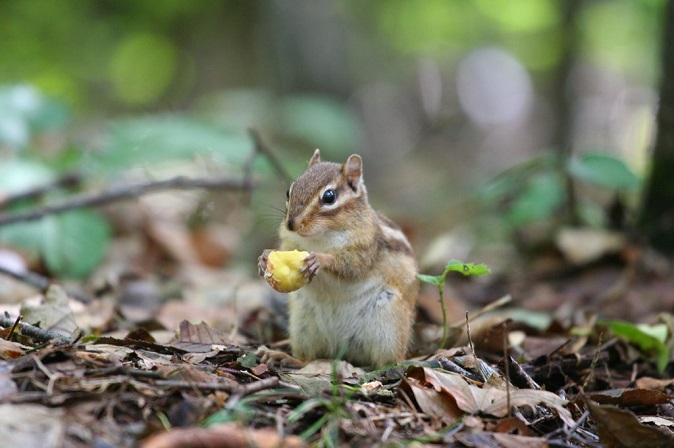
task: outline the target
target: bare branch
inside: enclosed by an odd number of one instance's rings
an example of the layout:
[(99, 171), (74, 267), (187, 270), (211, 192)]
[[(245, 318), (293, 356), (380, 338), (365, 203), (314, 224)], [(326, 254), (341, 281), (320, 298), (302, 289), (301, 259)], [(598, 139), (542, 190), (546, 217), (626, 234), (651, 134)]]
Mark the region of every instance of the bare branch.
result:
[(69, 188), (78, 186), (82, 180), (79, 175), (75, 173), (70, 173), (64, 175), (53, 181), (43, 185), (30, 189), (16, 193), (0, 197), (0, 208), (3, 208), (16, 202), (23, 200), (36, 198), (41, 196), (48, 192), (52, 191), (56, 188)]
[[(34, 287), (44, 292), (52, 284), (51, 279), (30, 271), (23, 272), (19, 272), (12, 270), (0, 265), (0, 274), (4, 274), (24, 283)], [(71, 297), (83, 303), (88, 303), (93, 300), (89, 297), (76, 291), (66, 289), (66, 293)]]
[(115, 188), (96, 195), (79, 195), (59, 204), (49, 205), (42, 208), (21, 213), (5, 214), (0, 214), (0, 226), (12, 223), (36, 220), (48, 215), (61, 213), (71, 210), (80, 208), (102, 206), (117, 201), (135, 198), (148, 193), (169, 189), (196, 189), (200, 188), (209, 189), (236, 190), (244, 190), (253, 186), (251, 182), (229, 179), (192, 179), (184, 177), (176, 177), (168, 180), (155, 181)]
[[(40, 342), (48, 342), (55, 339), (60, 339), (67, 343), (74, 343), (75, 340), (69, 337), (47, 330), (35, 326), (24, 322), (19, 322), (18, 325), (21, 334), (31, 337), (34, 340)], [(6, 328), (11, 327), (16, 324), (16, 320), (6, 316), (0, 316), (0, 326)]]
[(263, 154), (268, 159), (279, 176), (285, 181), (289, 182), (292, 180), (292, 176), (286, 171), (283, 165), (262, 139), (258, 131), (254, 128), (249, 128), (249, 133), (255, 144), (254, 154)]

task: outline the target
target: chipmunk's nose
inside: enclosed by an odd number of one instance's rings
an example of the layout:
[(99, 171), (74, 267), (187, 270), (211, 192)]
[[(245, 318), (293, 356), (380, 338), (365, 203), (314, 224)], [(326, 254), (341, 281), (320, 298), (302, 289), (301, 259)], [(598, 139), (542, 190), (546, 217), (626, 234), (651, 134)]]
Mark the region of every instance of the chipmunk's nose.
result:
[(294, 231), (295, 229), (295, 220), (293, 217), (289, 217), (286, 222), (287, 227), (289, 231)]

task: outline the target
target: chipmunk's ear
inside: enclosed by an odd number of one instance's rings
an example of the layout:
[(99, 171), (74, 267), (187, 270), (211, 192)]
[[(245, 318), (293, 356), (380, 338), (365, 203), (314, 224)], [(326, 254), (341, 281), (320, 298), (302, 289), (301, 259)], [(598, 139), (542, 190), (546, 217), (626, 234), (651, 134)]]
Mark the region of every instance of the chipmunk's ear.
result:
[(346, 162), (343, 166), (343, 172), (347, 180), (348, 185), (351, 187), (354, 192), (357, 191), (362, 183), (362, 158), (358, 155), (354, 154), (349, 157)]
[(308, 164), (308, 167), (310, 167), (320, 162), (321, 161), (320, 156), (320, 150), (318, 149), (316, 149), (313, 154)]

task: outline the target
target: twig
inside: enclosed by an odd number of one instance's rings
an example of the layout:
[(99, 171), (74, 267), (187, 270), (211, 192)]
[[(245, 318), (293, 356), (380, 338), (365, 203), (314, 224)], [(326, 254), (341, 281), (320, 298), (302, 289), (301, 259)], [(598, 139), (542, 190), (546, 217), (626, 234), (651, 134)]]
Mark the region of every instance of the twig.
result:
[(6, 338), (7, 341), (11, 340), (12, 336), (14, 333), (18, 325), (23, 318), (23, 315), (19, 315), (12, 326), (11, 329)]
[(444, 281), (438, 285), (439, 297), (442, 315), (443, 320), (442, 325), (442, 338), (438, 349), (444, 349), (447, 341), (448, 335), (448, 325), (447, 320), (446, 305), (444, 299), (444, 288), (445, 284)]
[(588, 374), (584, 381), (582, 385), (582, 390), (586, 390), (585, 389), (590, 380), (594, 374), (594, 370), (599, 357), (600, 349), (602, 344), (603, 334), (603, 330), (599, 335), (597, 344), (593, 358), (589, 369)]
[[(21, 334), (28, 336), (37, 341), (42, 342), (47, 342), (55, 339), (59, 339), (69, 344), (73, 344), (75, 340), (69, 337), (47, 330), (40, 328), (24, 322), (19, 322), (18, 325)], [(14, 326), (15, 320), (5, 316), (0, 316), (0, 326), (5, 328)]]
[(229, 383), (205, 382), (200, 383), (196, 382), (180, 380), (158, 380), (151, 383), (156, 386), (179, 389), (188, 389), (214, 391), (231, 391), (236, 389), (238, 385), (233, 385)]
[(283, 165), (265, 143), (262, 139), (259, 133), (255, 128), (251, 127), (248, 131), (255, 144), (254, 152), (263, 154), (268, 159), (279, 176), (285, 181), (289, 182), (293, 179), (286, 170)]
[(279, 382), (279, 377), (269, 377), (255, 382), (243, 385), (242, 390), (244, 396), (248, 395), (278, 386)]
[(43, 195), (48, 192), (52, 191), (56, 188), (64, 188), (75, 187), (80, 183), (81, 179), (79, 175), (75, 173), (68, 173), (53, 181), (37, 187), (13, 194), (0, 198), (0, 208), (3, 208), (11, 204), (22, 200), (35, 198)]
[[(505, 373), (506, 385), (507, 399), (508, 417), (512, 417), (512, 413), (510, 391), (511, 382), (510, 373), (510, 366), (508, 362), (505, 362)], [(503, 330), (503, 342), (504, 360), (509, 357), (508, 350), (508, 342), (507, 325), (507, 321), (502, 322)]]
[[(46, 277), (30, 271), (20, 273), (0, 265), (0, 274), (4, 274), (24, 283), (34, 287), (42, 291), (46, 291), (51, 284), (51, 281)], [(66, 289), (67, 295), (83, 303), (88, 303), (93, 300), (89, 297), (76, 291)]]
[(472, 356), (476, 358), (477, 358), (475, 351), (474, 345), (472, 339), (470, 329), (470, 322), (469, 315), (468, 311), (466, 311), (465, 316), (466, 333), (467, 333), (468, 346)]
[(208, 189), (239, 190), (249, 188), (251, 183), (245, 181), (230, 179), (194, 179), (183, 177), (177, 177), (166, 180), (154, 181), (116, 188), (94, 195), (79, 195), (61, 203), (26, 212), (0, 215), (0, 226), (12, 223), (36, 220), (48, 215), (60, 213), (74, 209), (99, 206), (121, 200), (132, 199), (142, 195), (161, 190), (170, 189), (197, 189), (201, 188)]
[(512, 357), (513, 356), (508, 355), (501, 361), (499, 361), (498, 366), (505, 372), (508, 368), (511, 384), (521, 389), (527, 388), (529, 389), (540, 390), (541, 386), (536, 383)]
[[(485, 314), (510, 302), (512, 299), (511, 295), (508, 294), (488, 304), (482, 308), (478, 310), (473, 312), (470, 317), (469, 321), (472, 321)], [(462, 319), (455, 322), (450, 325), (450, 327), (459, 328), (466, 324), (466, 321)]]

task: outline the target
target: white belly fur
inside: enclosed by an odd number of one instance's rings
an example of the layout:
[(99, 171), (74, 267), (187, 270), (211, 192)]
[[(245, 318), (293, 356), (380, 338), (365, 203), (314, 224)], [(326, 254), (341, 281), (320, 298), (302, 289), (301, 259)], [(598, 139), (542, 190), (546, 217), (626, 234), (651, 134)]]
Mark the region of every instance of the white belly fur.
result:
[(401, 298), (399, 292), (388, 287), (382, 279), (372, 278), (356, 282), (338, 281), (323, 271), (308, 285), (290, 295), (290, 339), (295, 356), (304, 359), (336, 358), (344, 350), (343, 358), (356, 364), (367, 365), (377, 362), (382, 359), (391, 363), (395, 358), (396, 345), (395, 332), (385, 330), (397, 328), (396, 317), (393, 311)]

